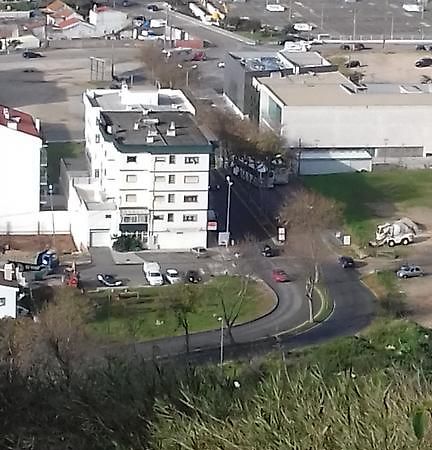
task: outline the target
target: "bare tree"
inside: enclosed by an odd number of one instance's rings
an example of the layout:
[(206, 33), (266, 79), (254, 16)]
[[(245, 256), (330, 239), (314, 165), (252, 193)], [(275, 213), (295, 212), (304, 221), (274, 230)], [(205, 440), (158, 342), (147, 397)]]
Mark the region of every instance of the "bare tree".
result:
[(322, 232), (336, 225), (340, 222), (342, 211), (340, 205), (333, 200), (323, 196), (315, 191), (306, 188), (302, 188), (296, 192), (289, 202), (282, 207), (279, 215), (280, 223), (287, 228), (289, 238), (288, 243), (294, 246), (297, 244), (298, 249), (304, 256), (307, 267), (307, 276), (305, 293), (309, 302), (310, 310), (310, 321), (313, 321), (313, 293), (316, 285), (319, 281), (320, 273), (319, 267), (321, 259), (321, 254), (323, 247), (322, 236)]
[(188, 354), (190, 351), (190, 315), (196, 312), (198, 306), (200, 295), (199, 288), (196, 286), (186, 285), (182, 285), (179, 289), (175, 291), (173, 296), (170, 299), (169, 307), (173, 311), (176, 317), (178, 326), (184, 330), (186, 349)]
[(90, 308), (87, 300), (76, 290), (69, 288), (64, 288), (56, 291), (53, 301), (45, 306), (37, 316), (37, 320), (25, 319), (19, 319), (15, 323), (10, 347), (17, 369), (24, 373), (38, 374), (36, 376), (47, 376), (51, 378), (60, 378), (69, 381), (72, 373), (89, 349), (89, 343), (86, 337), (85, 328), (89, 318)]

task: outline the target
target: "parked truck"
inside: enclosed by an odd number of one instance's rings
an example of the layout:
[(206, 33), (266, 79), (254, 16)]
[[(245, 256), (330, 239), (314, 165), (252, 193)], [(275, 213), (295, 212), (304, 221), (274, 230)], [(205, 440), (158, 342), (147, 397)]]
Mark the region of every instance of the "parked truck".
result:
[(21, 272), (30, 271), (39, 271), (44, 270), (50, 273), (55, 272), (59, 266), (59, 262), (57, 254), (54, 250), (47, 249), (38, 253), (35, 258), (22, 258), (18, 261), (19, 260), (8, 260), (8, 263), (11, 264), (20, 269)]
[(413, 242), (416, 234), (418, 233), (418, 225), (409, 218), (403, 218), (394, 222), (377, 225), (375, 236), (375, 240), (369, 242), (369, 246), (376, 247), (387, 245), (392, 248), (396, 245), (407, 245)]

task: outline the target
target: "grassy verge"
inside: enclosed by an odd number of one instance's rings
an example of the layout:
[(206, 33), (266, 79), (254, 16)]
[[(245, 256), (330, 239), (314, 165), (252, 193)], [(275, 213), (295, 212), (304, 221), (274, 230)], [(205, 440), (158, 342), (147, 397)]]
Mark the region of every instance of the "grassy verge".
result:
[[(244, 296), (236, 323), (251, 320), (269, 311), (273, 304), (273, 298), (257, 282), (249, 281), (247, 285), (240, 277), (223, 277), (212, 279), (208, 284), (191, 286), (185, 291), (183, 286), (166, 286), (159, 288), (145, 288), (136, 290), (138, 297), (122, 298), (109, 297), (109, 292), (105, 291), (92, 295), (92, 299), (97, 305), (93, 319), (89, 324), (89, 329), (94, 335), (116, 341), (146, 340), (184, 334), (183, 330), (179, 325), (177, 316), (174, 310), (173, 298), (177, 299), (179, 295), (186, 297), (192, 293), (196, 294), (196, 300), (188, 318), (190, 332), (195, 332), (218, 328), (217, 317), (222, 315), (221, 296), (230, 309), (239, 306), (241, 296)], [(179, 298), (179, 303), (184, 299)]]
[(432, 207), (432, 172), (424, 170), (394, 170), (382, 172), (326, 175), (305, 177), (304, 181), (305, 185), (338, 202), (342, 205), (345, 225), (356, 241), (361, 244), (365, 244), (373, 237), (376, 224), (383, 221), (382, 217), (396, 215), (405, 208), (417, 206), (422, 207)]
[(402, 317), (406, 311), (405, 299), (405, 295), (400, 291), (397, 279), (394, 272), (390, 271), (380, 271), (366, 276), (362, 278), (363, 283), (372, 291), (378, 300), (382, 311), (384, 315), (388, 315), (391, 317)]
[(52, 143), (48, 144), (47, 151), (47, 160), (48, 168), (47, 166), (48, 181), (50, 184), (54, 184), (58, 183), (59, 179), (60, 171), (60, 160), (63, 158), (75, 158), (80, 156), (83, 151), (84, 147), (84, 143), (69, 142), (64, 143)]

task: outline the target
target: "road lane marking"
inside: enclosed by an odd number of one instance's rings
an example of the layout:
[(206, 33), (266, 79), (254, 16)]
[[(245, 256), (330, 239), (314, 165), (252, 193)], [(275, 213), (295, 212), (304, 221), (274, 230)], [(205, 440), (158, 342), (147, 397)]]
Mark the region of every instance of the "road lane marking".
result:
[(399, 6), (394, 4), (390, 4), (389, 6), (394, 9), (398, 9), (399, 7)]
[(407, 12), (404, 12), (404, 15), (408, 17), (413, 17), (413, 15)]
[(301, 2), (297, 1), (293, 2), (298, 6), (300, 7), (304, 7), (304, 6)]
[(429, 24), (424, 22), (421, 22), (420, 25), (421, 25), (428, 28), (432, 25)]

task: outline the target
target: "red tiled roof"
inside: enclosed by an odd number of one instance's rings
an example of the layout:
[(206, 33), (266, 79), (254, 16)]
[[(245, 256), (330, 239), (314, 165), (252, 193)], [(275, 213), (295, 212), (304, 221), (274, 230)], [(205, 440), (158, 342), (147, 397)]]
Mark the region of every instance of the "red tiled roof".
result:
[(7, 126), (8, 119), (6, 119), (4, 113), (4, 109), (9, 109), (9, 121), (17, 123), (17, 130), (26, 134), (28, 134), (36, 137), (40, 137), (40, 134), (36, 128), (35, 122), (33, 118), (30, 114), (14, 109), (6, 107), (7, 106), (0, 105), (0, 126)]
[(68, 19), (67, 19), (57, 24), (58, 27), (62, 29), (65, 29), (74, 25), (80, 22), (81, 22), (81, 20), (77, 18), (73, 17)]
[(47, 5), (46, 8), (52, 11), (56, 11), (62, 9), (69, 6), (60, 0), (54, 0), (54, 1)]

